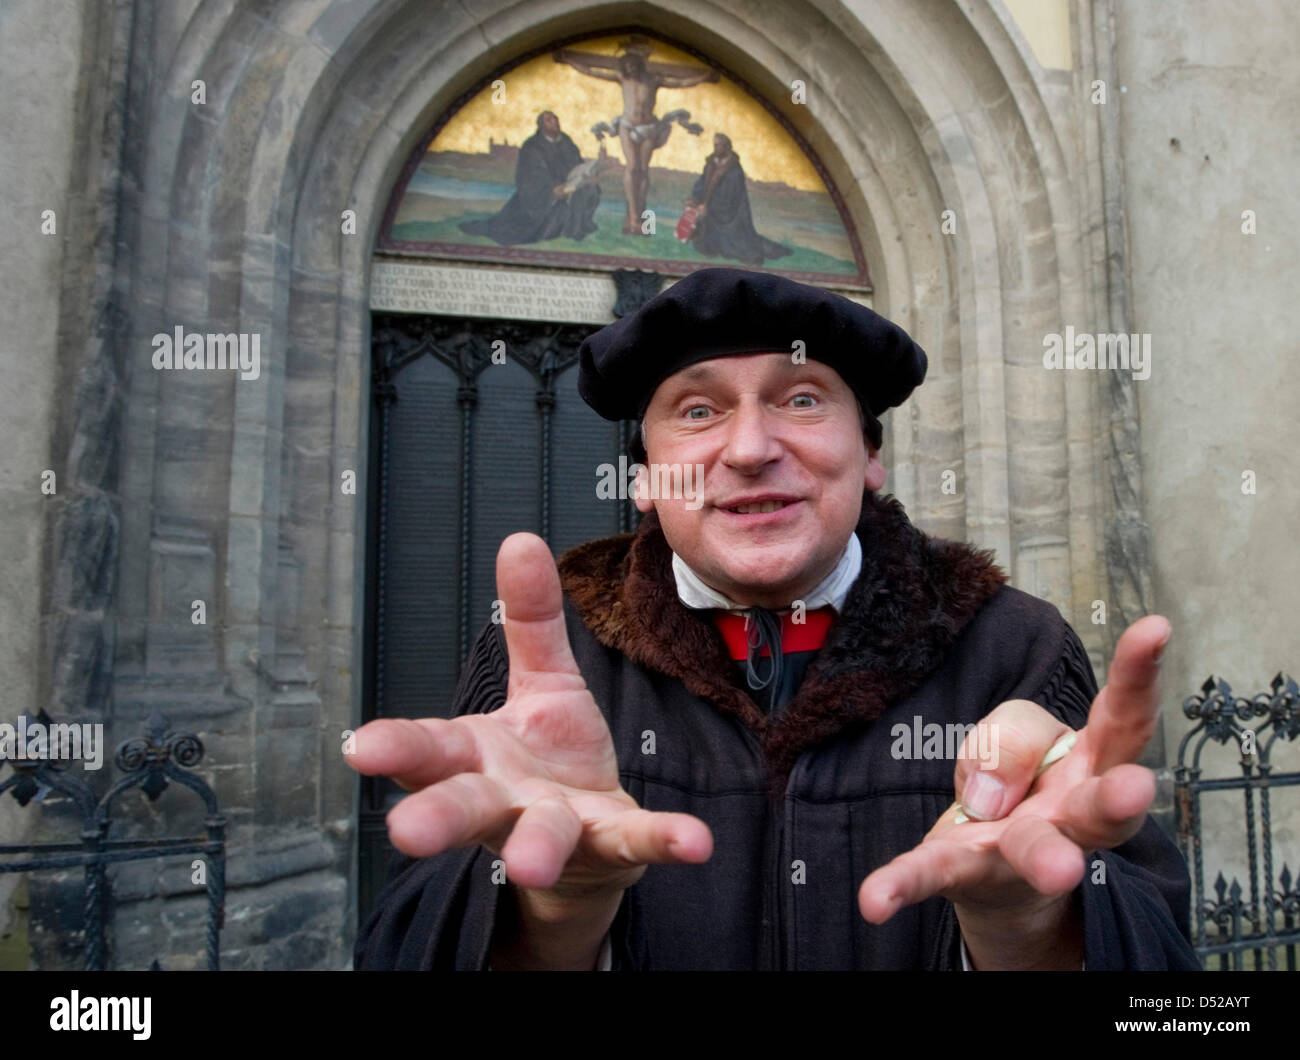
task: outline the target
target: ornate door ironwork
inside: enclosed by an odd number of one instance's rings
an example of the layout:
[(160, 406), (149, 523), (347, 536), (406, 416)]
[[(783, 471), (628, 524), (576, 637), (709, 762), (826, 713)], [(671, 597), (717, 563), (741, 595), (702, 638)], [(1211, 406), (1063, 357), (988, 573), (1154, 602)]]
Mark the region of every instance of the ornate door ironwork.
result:
[[(638, 515), (632, 500), (600, 500), (596, 491), (599, 466), (629, 452), (632, 424), (605, 422), (583, 403), (576, 390), (577, 346), (596, 326), (375, 313), (372, 330), (372, 411), (370, 445), (370, 517), (367, 564), (366, 666), (362, 718), (448, 716), (460, 669), (478, 631), (489, 618), (496, 593), (494, 569), (498, 545), (508, 534), (525, 529), (543, 536), (556, 554), (584, 541), (635, 529)], [(386, 778), (362, 778), (358, 912), (363, 922), (386, 879), (392, 855), (385, 828), (385, 814), (403, 793)]]

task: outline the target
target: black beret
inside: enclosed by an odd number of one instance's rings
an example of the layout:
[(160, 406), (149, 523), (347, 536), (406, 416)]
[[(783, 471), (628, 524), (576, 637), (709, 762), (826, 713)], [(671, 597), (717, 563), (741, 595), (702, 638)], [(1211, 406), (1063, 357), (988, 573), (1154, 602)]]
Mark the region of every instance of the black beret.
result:
[(711, 267), (694, 271), (626, 316), (590, 335), (580, 346), (579, 394), (598, 414), (609, 420), (640, 419), (660, 382), (690, 364), (722, 356), (795, 350), (794, 342), (802, 340), (805, 356), (831, 365), (857, 395), (866, 414), (868, 435), (879, 449), (883, 432), (877, 415), (902, 403), (925, 378), (927, 356), (901, 327), (843, 296), (775, 274), (727, 267)]

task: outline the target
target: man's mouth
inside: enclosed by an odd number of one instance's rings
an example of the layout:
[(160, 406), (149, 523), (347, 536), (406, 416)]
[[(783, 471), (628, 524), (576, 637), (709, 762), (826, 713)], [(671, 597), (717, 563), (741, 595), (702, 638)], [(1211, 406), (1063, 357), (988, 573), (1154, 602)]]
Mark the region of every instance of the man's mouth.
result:
[(721, 506), (724, 510), (733, 514), (747, 515), (752, 514), (765, 514), (781, 510), (797, 502), (791, 499), (777, 498), (768, 498), (732, 505)]

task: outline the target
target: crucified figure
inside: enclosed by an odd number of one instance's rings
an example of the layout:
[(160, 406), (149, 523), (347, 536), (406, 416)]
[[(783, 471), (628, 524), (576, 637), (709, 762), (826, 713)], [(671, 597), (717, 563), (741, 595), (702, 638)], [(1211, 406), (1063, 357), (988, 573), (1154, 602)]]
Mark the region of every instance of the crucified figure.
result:
[(624, 43), (624, 53), (616, 58), (565, 48), (553, 52), (554, 61), (569, 64), (583, 74), (621, 84), (623, 99), (623, 112), (609, 123), (600, 123), (594, 130), (599, 138), (606, 131), (619, 136), (625, 160), (624, 185), (627, 209), (623, 230), (625, 234), (642, 234), (641, 221), (647, 195), (649, 162), (654, 151), (665, 143), (675, 120), (694, 135), (699, 135), (703, 127), (689, 122), (689, 112), (679, 110), (661, 119), (654, 116), (655, 100), (659, 87), (682, 88), (720, 80), (719, 72), (712, 70), (646, 61), (651, 48), (647, 42), (634, 39)]

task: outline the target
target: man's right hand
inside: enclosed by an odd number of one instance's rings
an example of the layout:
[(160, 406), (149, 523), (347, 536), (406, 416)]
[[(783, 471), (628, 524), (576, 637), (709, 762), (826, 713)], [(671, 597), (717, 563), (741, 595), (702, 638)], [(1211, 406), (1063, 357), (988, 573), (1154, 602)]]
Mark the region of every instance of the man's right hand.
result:
[(496, 711), (450, 719), (383, 719), (360, 728), (348, 763), (365, 775), (384, 774), (413, 794), (394, 807), (387, 819), (392, 845), (412, 856), (428, 857), (452, 848), (482, 844), (501, 857), (517, 900), (515, 932), (510, 939), (494, 937), (493, 967), (592, 967), (598, 946), (616, 913), (622, 894), (653, 863), (701, 863), (712, 854), (712, 834), (702, 821), (687, 814), (643, 811), (621, 786), (610, 730), (578, 670), (566, 633), (559, 576), (546, 543), (533, 534), (517, 533), (504, 540), (497, 556), (497, 588), (503, 606), (509, 673), (506, 703)]

